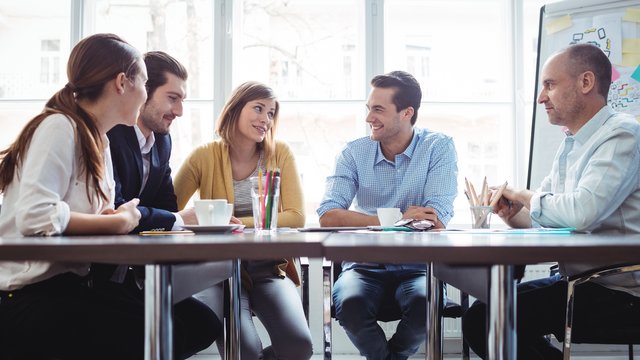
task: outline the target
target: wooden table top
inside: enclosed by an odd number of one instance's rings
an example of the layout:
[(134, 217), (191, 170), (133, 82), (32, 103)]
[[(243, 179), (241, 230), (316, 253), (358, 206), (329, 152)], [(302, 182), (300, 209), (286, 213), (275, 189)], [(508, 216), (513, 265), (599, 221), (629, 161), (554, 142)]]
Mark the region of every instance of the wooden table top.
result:
[(310, 233), (284, 232), (271, 235), (255, 235), (251, 233), (143, 236), (133, 235), (87, 236), (30, 237), (16, 238), (0, 238), (0, 260), (87, 261), (132, 264), (171, 263), (225, 260), (237, 258), (248, 259), (267, 259), (298, 256), (319, 257), (323, 255), (322, 242), (330, 233)]
[(640, 235), (569, 234), (563, 235), (541, 234), (521, 234), (449, 232), (444, 233), (432, 232), (411, 233), (401, 232), (357, 233), (342, 232), (333, 234), (323, 242), (325, 258), (336, 261), (343, 260), (381, 262), (438, 262), (463, 265), (490, 264), (526, 264), (552, 261), (573, 262), (637, 262), (640, 258)]

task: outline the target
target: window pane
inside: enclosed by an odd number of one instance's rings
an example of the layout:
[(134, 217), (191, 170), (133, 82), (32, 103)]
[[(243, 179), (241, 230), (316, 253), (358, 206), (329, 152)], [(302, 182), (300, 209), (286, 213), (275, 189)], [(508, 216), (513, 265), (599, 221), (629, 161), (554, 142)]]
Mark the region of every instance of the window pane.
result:
[(213, 101), (186, 101), (183, 105), (183, 116), (176, 119), (172, 124), (170, 129), (172, 140), (172, 153), (170, 161), (174, 174), (177, 171), (191, 151), (200, 145), (212, 141), (214, 137), (214, 126)]
[(509, 25), (511, 16), (508, 12), (507, 2), (503, 0), (396, 0), (385, 2), (385, 67), (386, 71), (397, 70), (406, 70), (413, 74), (422, 85), (425, 101), (511, 101), (511, 69), (512, 47), (510, 41), (511, 29)]
[(69, 52), (70, 16), (70, 0), (49, 1), (31, 0), (0, 2), (0, 48), (5, 50), (0, 58), (0, 99), (47, 99), (67, 82), (66, 76), (59, 76), (66, 73), (66, 64)]
[(262, 0), (243, 0), (242, 5), (242, 20), (238, 40), (234, 47), (234, 83), (238, 84), (248, 80), (257, 80), (272, 86), (281, 99), (345, 99), (362, 98), (365, 89), (364, 76), (365, 62), (363, 50), (363, 20), (362, 1), (352, 0), (299, 0), (266, 2)]
[(172, 143), (171, 166), (175, 174), (186, 157), (196, 147), (213, 139), (214, 120), (213, 105), (213, 1), (205, 0), (172, 1), (160, 0), (96, 0), (91, 3), (93, 7), (87, 7), (87, 16), (94, 19), (92, 33), (111, 32), (119, 35), (143, 52), (154, 50), (164, 51), (174, 57), (186, 67), (189, 75), (187, 83), (187, 99), (184, 104), (182, 117), (178, 118), (171, 126)]
[(213, 96), (213, 7), (213, 1), (207, 0), (174, 1), (156, 0), (94, 0), (93, 7), (87, 7), (87, 16), (93, 20), (94, 26), (91, 33), (111, 32), (117, 34), (143, 52), (154, 50), (162, 50), (179, 60), (187, 69), (189, 73), (188, 89), (187, 94), (190, 99), (207, 99), (212, 100)]
[(3, 131), (0, 131), (0, 149), (4, 150), (15, 140), (25, 124), (32, 118), (41, 112), (44, 106), (45, 101), (0, 101), (0, 127)]
[(346, 142), (365, 135), (364, 118), (364, 106), (361, 102), (329, 103), (299, 103), (283, 102), (276, 137), (288, 143), (294, 153), (298, 169), (301, 176), (304, 195), (306, 220), (306, 224), (318, 224), (317, 209), (324, 193), (326, 177), (334, 172), (335, 158)]
[(425, 103), (421, 105), (416, 126), (423, 127), (449, 135), (453, 138), (458, 156), (458, 196), (454, 203), (455, 214), (450, 224), (470, 224), (469, 204), (463, 193), (465, 176), (478, 187), (482, 182), (485, 175), (487, 180), (490, 185), (498, 185), (507, 180), (512, 181), (513, 128), (512, 121), (512, 105), (454, 104), (437, 104)]

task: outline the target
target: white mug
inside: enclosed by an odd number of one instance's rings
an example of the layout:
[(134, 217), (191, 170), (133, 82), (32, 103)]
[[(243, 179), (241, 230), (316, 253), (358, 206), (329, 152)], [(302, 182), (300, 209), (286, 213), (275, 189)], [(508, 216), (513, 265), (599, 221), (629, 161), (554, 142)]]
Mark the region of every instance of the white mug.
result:
[(199, 225), (211, 226), (228, 225), (233, 211), (233, 204), (228, 204), (225, 199), (208, 199), (204, 200), (194, 200), (194, 206)]
[(401, 219), (402, 214), (399, 208), (377, 208), (377, 215), (381, 226), (386, 227), (392, 227), (397, 221)]

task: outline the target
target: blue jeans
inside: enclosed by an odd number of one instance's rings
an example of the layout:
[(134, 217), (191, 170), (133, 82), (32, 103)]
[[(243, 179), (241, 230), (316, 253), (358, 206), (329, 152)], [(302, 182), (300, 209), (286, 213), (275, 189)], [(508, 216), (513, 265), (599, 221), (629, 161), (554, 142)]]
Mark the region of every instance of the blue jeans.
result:
[[(375, 268), (362, 266), (343, 271), (336, 282), (332, 295), (335, 306), (336, 318), (345, 330), (349, 338), (359, 350), (361, 355), (369, 359), (405, 359), (416, 353), (426, 336), (426, 270), (398, 270), (390, 271), (383, 268)], [(388, 342), (383, 331), (377, 322), (377, 315), (379, 310), (385, 302), (395, 302), (399, 305), (401, 314), (400, 321), (393, 336)]]

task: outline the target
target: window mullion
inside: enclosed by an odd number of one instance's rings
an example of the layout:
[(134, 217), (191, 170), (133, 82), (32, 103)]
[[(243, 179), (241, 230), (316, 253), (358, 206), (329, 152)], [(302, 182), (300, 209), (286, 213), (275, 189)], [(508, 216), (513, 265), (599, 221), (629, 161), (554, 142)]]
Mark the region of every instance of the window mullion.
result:
[(234, 27), (234, 17), (239, 16), (239, 12), (234, 10), (233, 0), (216, 0), (214, 7), (214, 22), (213, 36), (214, 42), (213, 46), (214, 56), (214, 71), (213, 92), (214, 102), (213, 106), (214, 114), (216, 118), (221, 111), (227, 97), (231, 90), (232, 84), (232, 74), (233, 70), (232, 63), (232, 55), (233, 57), (232, 44), (237, 27)]

